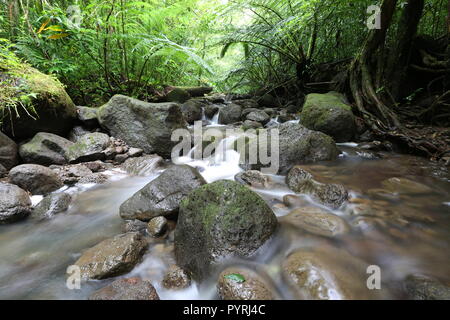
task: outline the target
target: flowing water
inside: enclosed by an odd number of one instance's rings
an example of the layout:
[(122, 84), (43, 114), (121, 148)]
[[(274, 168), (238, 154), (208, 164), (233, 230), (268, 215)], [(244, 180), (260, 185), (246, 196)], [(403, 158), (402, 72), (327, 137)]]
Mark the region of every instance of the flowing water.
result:
[[(357, 144), (349, 143), (339, 145), (343, 152), (337, 161), (313, 164), (303, 166), (323, 183), (341, 183), (350, 191), (351, 199), (346, 206), (333, 212), (345, 219), (352, 227), (351, 232), (333, 240), (312, 235), (282, 223), (275, 236), (250, 261), (233, 261), (261, 271), (271, 283), (280, 298), (289, 299), (293, 297), (280, 275), (280, 264), (284, 257), (295, 249), (305, 247), (318, 251), (331, 247), (338, 252), (343, 250), (367, 262), (382, 267), (383, 289), (369, 298), (404, 299), (401, 281), (407, 274), (420, 273), (435, 277), (445, 282), (450, 281), (450, 175), (448, 169), (418, 157), (383, 152), (380, 159), (369, 159), (366, 152), (359, 148)], [(83, 250), (96, 244), (102, 240), (120, 233), (123, 222), (119, 215), (119, 205), (158, 175), (143, 177), (128, 176), (120, 171), (112, 171), (110, 182), (100, 185), (82, 185), (64, 191), (74, 194), (74, 199), (68, 211), (48, 221), (37, 222), (30, 219), (16, 224), (0, 226), (0, 299), (86, 299), (93, 291), (110, 283), (112, 279), (83, 283), (80, 290), (69, 290), (66, 286), (66, 268), (77, 260)], [(150, 246), (141, 264), (137, 265), (127, 276), (139, 276), (152, 282), (162, 299), (217, 299), (214, 277), (200, 285), (193, 283), (189, 288), (178, 291), (165, 290), (160, 284), (164, 274), (170, 264), (174, 263), (173, 248), (173, 236), (165, 240), (155, 240)], [(233, 179), (234, 175), (242, 170), (238, 166), (239, 156), (235, 151), (225, 148), (225, 152), (207, 159), (194, 161), (189, 157), (178, 159), (177, 163), (185, 163), (197, 167), (208, 182), (224, 179)], [(283, 216), (295, 208), (283, 206), (283, 196), (294, 193), (286, 187), (283, 176), (270, 176), (271, 184), (268, 189), (253, 189), (274, 209), (276, 216)], [(407, 187), (405, 192), (389, 192), (383, 189), (382, 181), (394, 177), (405, 178), (427, 186), (428, 191), (418, 192)], [(306, 196), (298, 196), (297, 206), (318, 205)], [(333, 269), (346, 268), (346, 260), (336, 256), (333, 261)], [(366, 275), (354, 274), (354, 282), (366, 283)], [(225, 146), (230, 144), (235, 137), (221, 142)]]

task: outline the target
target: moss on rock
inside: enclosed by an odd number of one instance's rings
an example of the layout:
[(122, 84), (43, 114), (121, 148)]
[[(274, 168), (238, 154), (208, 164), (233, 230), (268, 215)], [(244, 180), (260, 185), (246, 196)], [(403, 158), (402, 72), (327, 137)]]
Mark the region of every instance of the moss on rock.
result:
[(341, 94), (335, 92), (331, 92), (326, 94), (309, 94), (307, 97), (301, 113), (301, 124), (308, 128), (308, 129), (315, 130), (325, 133), (333, 137), (338, 142), (346, 142), (353, 138), (356, 128), (355, 119), (350, 106), (343, 102), (344, 98)]
[[(2, 128), (8, 135), (21, 139), (30, 138), (39, 132), (46, 132), (64, 135), (69, 131), (72, 126), (72, 122), (76, 119), (76, 109), (74, 104), (66, 92), (63, 85), (53, 76), (44, 74), (19, 59), (9, 52), (7, 57), (1, 57), (0, 60), (1, 67), (0, 72), (0, 108), (4, 117), (1, 122)], [(6, 50), (3, 47), (2, 52)]]
[(268, 205), (255, 193), (246, 187), (234, 181), (222, 180), (201, 187), (193, 191), (181, 202), (177, 227), (175, 233), (175, 252), (178, 264), (183, 268), (192, 273), (193, 277), (197, 279), (204, 279), (209, 273), (213, 265), (220, 259), (231, 256), (247, 257), (251, 255), (270, 238), (277, 226), (277, 219)]

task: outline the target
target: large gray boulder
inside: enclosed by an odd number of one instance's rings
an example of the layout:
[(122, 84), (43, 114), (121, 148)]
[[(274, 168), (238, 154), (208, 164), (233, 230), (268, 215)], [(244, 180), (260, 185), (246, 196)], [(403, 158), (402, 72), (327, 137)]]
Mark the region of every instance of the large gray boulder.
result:
[(309, 129), (319, 131), (327, 134), (334, 138), (338, 142), (346, 142), (352, 139), (356, 132), (356, 126), (355, 119), (350, 106), (344, 103), (344, 97), (336, 92), (331, 92), (326, 94), (311, 94), (307, 95), (305, 103), (302, 110), (300, 120), (301, 124)]
[(149, 103), (141, 101), (121, 95), (116, 95), (106, 104), (99, 109), (98, 116), (100, 124), (109, 131), (112, 136), (119, 138), (132, 147), (137, 147), (143, 149), (145, 153), (156, 153), (166, 158), (170, 158), (172, 149), (179, 141), (171, 142), (171, 134), (175, 129), (186, 128), (186, 122), (180, 108), (179, 104), (173, 103)]
[[(299, 124), (293, 123), (284, 123), (272, 128), (267, 129), (267, 133), (259, 132), (267, 136), (267, 148), (268, 156), (274, 161), (278, 161), (278, 173), (284, 174), (293, 166), (297, 164), (311, 163), (319, 161), (334, 160), (338, 157), (339, 151), (333, 139), (329, 136), (320, 132), (310, 130)], [(255, 137), (248, 138), (244, 137), (241, 141), (238, 140), (235, 145), (241, 156), (241, 166), (245, 169), (259, 170), (270, 166), (261, 163), (259, 157), (257, 163), (249, 163), (250, 155), (256, 151), (251, 149), (255, 147), (261, 148), (258, 143), (259, 138)], [(277, 129), (278, 131), (278, 138), (279, 148), (275, 150), (276, 154), (272, 155), (272, 143), (271, 145), (272, 135), (276, 139)]]
[(189, 124), (193, 124), (196, 121), (198, 121), (202, 119), (202, 109), (205, 105), (204, 103), (198, 100), (192, 99), (190, 99), (181, 106), (181, 110), (186, 120)]
[(218, 120), (220, 124), (232, 124), (238, 122), (241, 118), (242, 108), (240, 105), (232, 103), (232, 104), (225, 105), (224, 107), (220, 108)]
[(8, 170), (17, 165), (18, 161), (18, 148), (15, 142), (12, 140), (7, 136), (1, 132), (0, 133), (0, 164)]
[(73, 144), (73, 142), (54, 134), (41, 132), (35, 135), (29, 142), (20, 146), (19, 151), (22, 160), (26, 163), (30, 163), (44, 165), (46, 166), (54, 164), (62, 165), (67, 163), (66, 156), (68, 150)]
[(183, 199), (180, 206), (178, 221), (175, 231), (175, 254), (178, 265), (190, 273), (196, 279), (201, 280), (208, 276), (216, 263), (224, 258), (237, 257), (248, 257), (254, 254), (275, 232), (277, 225), (276, 216), (262, 198), (245, 186), (233, 181), (221, 180), (196, 189)]
[(103, 160), (107, 157), (104, 152), (110, 144), (110, 140), (109, 136), (103, 133), (96, 132), (92, 133), (86, 134), (79, 138), (77, 142), (70, 146), (67, 151), (67, 158), (70, 163), (75, 163), (92, 161), (99, 160)]
[(82, 280), (97, 279), (103, 279), (124, 274), (132, 270), (135, 265), (139, 262), (148, 245), (144, 238), (138, 233), (132, 232), (118, 235), (112, 238), (106, 239), (93, 247), (85, 251), (81, 256), (74, 264), (80, 268)]
[(181, 200), (189, 194), (193, 190), (206, 183), (202, 176), (198, 173), (197, 169), (191, 167), (186, 165), (174, 166), (167, 169), (159, 176), (148, 184), (120, 206), (120, 214), (123, 219), (138, 219), (144, 221), (148, 221), (153, 218), (159, 216), (165, 216), (173, 214), (178, 211)]
[(31, 212), (31, 200), (27, 192), (15, 185), (6, 183), (0, 182), (0, 224), (10, 223), (26, 218)]
[(40, 165), (32, 164), (24, 164), (15, 167), (9, 171), (9, 178), (10, 182), (18, 186), (23, 189), (28, 191), (35, 195), (44, 195), (54, 191), (62, 187), (63, 183), (60, 177), (52, 170), (46, 167)]

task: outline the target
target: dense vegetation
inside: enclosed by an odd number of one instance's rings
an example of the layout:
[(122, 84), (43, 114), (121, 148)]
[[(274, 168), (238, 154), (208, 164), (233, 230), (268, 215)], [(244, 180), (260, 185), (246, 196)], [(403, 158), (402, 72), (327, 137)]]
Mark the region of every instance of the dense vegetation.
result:
[[(221, 91), (270, 93), (289, 97), (300, 101), (306, 92), (336, 89), (345, 93), (354, 103), (362, 118), (374, 128), (383, 129), (398, 127), (400, 123), (394, 113), (438, 122), (448, 118), (448, 76), (449, 2), (445, 0), (372, 1), (366, 0), (233, 0), (165, 0), (121, 1), (82, 0), (71, 2), (64, 0), (1, 0), (0, 5), (0, 35), (2, 47), (12, 47), (16, 54), (44, 73), (53, 74), (66, 85), (67, 91), (77, 105), (99, 105), (117, 92), (147, 100), (163, 92), (165, 87), (177, 85), (210, 85)], [(394, 110), (400, 104), (407, 104), (418, 97), (425, 98), (436, 97), (425, 109)], [(369, 30), (367, 24), (374, 12), (367, 9), (374, 4), (381, 6), (381, 29)]]

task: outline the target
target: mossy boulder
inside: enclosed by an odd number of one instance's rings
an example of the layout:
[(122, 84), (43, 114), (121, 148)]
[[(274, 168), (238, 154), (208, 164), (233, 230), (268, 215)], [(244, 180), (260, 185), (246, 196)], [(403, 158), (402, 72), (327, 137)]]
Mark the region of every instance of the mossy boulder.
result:
[(61, 165), (67, 163), (66, 156), (68, 150), (73, 144), (73, 142), (54, 134), (41, 132), (35, 135), (32, 140), (20, 146), (19, 151), (22, 160), (26, 163), (31, 163), (43, 165), (50, 165), (54, 164)]
[(109, 136), (103, 133), (94, 132), (94, 133), (85, 134), (75, 143), (68, 148), (67, 153), (67, 158), (70, 163), (75, 163), (92, 161), (99, 160), (104, 160), (106, 156), (104, 151), (110, 144), (110, 140)]
[(2, 122), (2, 128), (6, 134), (19, 140), (33, 137), (37, 132), (47, 132), (62, 135), (66, 135), (72, 127), (76, 117), (76, 107), (66, 92), (63, 85), (53, 76), (46, 75), (26, 64), (12, 56), (0, 69), (0, 99), (1, 103), (0, 108), (6, 110), (6, 116)]
[(327, 134), (334, 138), (338, 142), (346, 142), (351, 140), (354, 136), (356, 132), (356, 126), (355, 119), (350, 106), (344, 103), (344, 97), (336, 92), (331, 92), (326, 94), (311, 94), (307, 95), (306, 100), (301, 113), (300, 123), (309, 129), (319, 131)]
[(180, 108), (180, 105), (176, 103), (149, 103), (121, 95), (115, 95), (110, 101), (98, 110), (98, 116), (101, 126), (108, 130), (111, 135), (122, 140), (131, 147), (136, 147), (141, 149), (148, 154), (155, 153), (166, 158), (170, 158), (172, 149), (178, 142), (170, 140), (173, 131), (180, 128), (186, 128), (186, 122)]
[[(335, 160), (339, 154), (339, 152), (333, 138), (321, 132), (313, 131), (306, 128), (299, 124), (293, 123), (284, 123), (266, 130), (258, 130), (256, 136), (244, 136), (238, 139), (235, 143), (235, 150), (239, 152), (241, 157), (241, 167), (246, 170), (259, 170), (270, 167), (273, 170), (278, 169), (279, 174), (285, 174), (293, 165), (322, 161)], [(255, 155), (260, 152), (260, 148), (267, 148), (267, 154), (270, 159), (270, 164), (262, 163), (260, 157), (256, 159), (252, 159), (251, 155)], [(278, 149), (275, 144), (272, 148), (272, 141), (278, 141)], [(267, 137), (267, 145), (259, 145), (265, 141), (264, 137)], [(277, 172), (267, 172), (275, 175)]]
[(184, 103), (184, 102), (188, 101), (191, 97), (191, 95), (187, 91), (182, 88), (174, 88), (174, 89), (170, 91), (167, 95), (167, 101), (172, 102)]
[(238, 257), (249, 257), (269, 239), (275, 231), (277, 226), (277, 221), (276, 217), (268, 205), (255, 193), (245, 186), (233, 181), (221, 180), (196, 189), (183, 199), (180, 205), (178, 221), (175, 233), (175, 254), (178, 265), (190, 273), (194, 279), (202, 280), (208, 276), (217, 262), (225, 258)]

